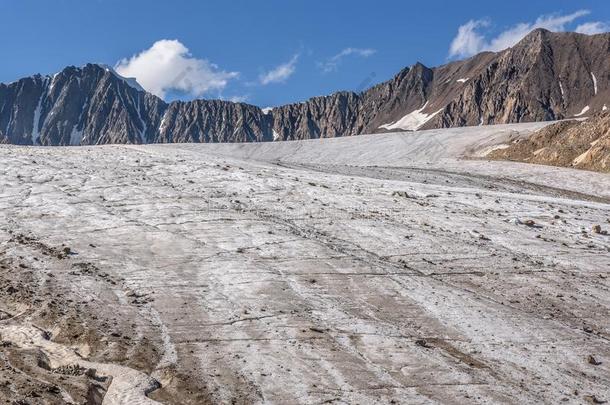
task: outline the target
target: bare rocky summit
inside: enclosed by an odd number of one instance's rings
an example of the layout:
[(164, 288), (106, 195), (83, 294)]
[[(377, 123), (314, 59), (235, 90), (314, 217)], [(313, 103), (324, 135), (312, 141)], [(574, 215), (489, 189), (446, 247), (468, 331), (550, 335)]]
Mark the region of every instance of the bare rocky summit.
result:
[(513, 47), (497, 53), (487, 52), (431, 69), (419, 63), (404, 69), (391, 79), (360, 93), (342, 92), (264, 111), (256, 106), (217, 100), (201, 100), (167, 103), (141, 89), (134, 80), (122, 78), (109, 67), (92, 64), (80, 68), (70, 67), (53, 76), (34, 76), (9, 84), (0, 84), (0, 143), (54, 145), (77, 145), (119, 143), (252, 142), (336, 137), (380, 132), (554, 120), (587, 116), (607, 109), (610, 101), (610, 34), (587, 35), (572, 33), (554, 33), (538, 28)]
[(492, 151), (488, 156), (493, 159), (500, 159), (583, 169), (605, 172), (610, 172), (610, 112), (603, 112), (585, 121), (570, 120), (558, 122), (542, 129), (526, 139), (517, 139), (509, 147)]

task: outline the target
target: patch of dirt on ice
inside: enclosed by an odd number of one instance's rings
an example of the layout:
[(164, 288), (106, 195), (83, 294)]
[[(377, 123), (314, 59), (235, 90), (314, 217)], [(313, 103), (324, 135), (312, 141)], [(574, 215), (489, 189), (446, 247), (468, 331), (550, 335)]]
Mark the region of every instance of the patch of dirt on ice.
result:
[(20, 325), (12, 325), (0, 326), (0, 334), (4, 341), (35, 354), (34, 360), (40, 369), (61, 370), (58, 374), (65, 375), (66, 371), (72, 371), (72, 375), (79, 376), (83, 374), (80, 370), (88, 370), (84, 374), (89, 378), (104, 382), (109, 380), (104, 397), (103, 403), (112, 404), (158, 404), (158, 402), (149, 399), (145, 396), (159, 387), (157, 381), (143, 373), (127, 367), (111, 364), (92, 362), (85, 360), (70, 348), (51, 341), (48, 332), (31, 325), (24, 324)]
[[(0, 247), (0, 398), (8, 398), (25, 403), (85, 403), (92, 404), (111, 403), (111, 397), (119, 398), (132, 391), (136, 393), (137, 403), (141, 401), (156, 402), (143, 396), (159, 388), (157, 381), (150, 377), (164, 353), (162, 338), (151, 332), (159, 328), (143, 315), (146, 311), (146, 298), (123, 287), (123, 279), (108, 274), (92, 263), (80, 261), (68, 246), (50, 246), (40, 241), (35, 236), (9, 231)], [(180, 377), (173, 375), (174, 369), (160, 370), (172, 384), (159, 391), (159, 399), (169, 402), (189, 394), (177, 391), (183, 384)], [(120, 300), (119, 296), (128, 302), (128, 306), (121, 306), (121, 315), (109, 311), (112, 302)], [(137, 386), (135, 392), (129, 384)], [(199, 403), (186, 400), (182, 403)], [(192, 388), (197, 384), (186, 383)]]
[(9, 325), (24, 322), (26, 318), (45, 318), (50, 324), (59, 320), (65, 310), (57, 299), (42, 300), (36, 287), (37, 283), (31, 272), (0, 253), (0, 306), (3, 310), (3, 316), (0, 324), (0, 398), (12, 398), (14, 403), (80, 403), (101, 404), (107, 388), (107, 381), (94, 379), (83, 373), (66, 373), (53, 370), (45, 353), (41, 349), (21, 347), (6, 339), (1, 330)]
[(454, 358), (468, 366), (474, 368), (480, 369), (484, 369), (489, 368), (486, 364), (469, 354), (462, 351), (447, 341), (443, 339), (435, 338), (430, 338), (426, 339), (421, 339), (415, 342), (419, 345), (426, 348), (437, 348), (442, 350), (449, 355)]
[(526, 139), (517, 139), (507, 148), (492, 150), (485, 157), (497, 160), (507, 160), (591, 170), (603, 172), (610, 172), (610, 113), (601, 113), (585, 121), (562, 121), (543, 128)]

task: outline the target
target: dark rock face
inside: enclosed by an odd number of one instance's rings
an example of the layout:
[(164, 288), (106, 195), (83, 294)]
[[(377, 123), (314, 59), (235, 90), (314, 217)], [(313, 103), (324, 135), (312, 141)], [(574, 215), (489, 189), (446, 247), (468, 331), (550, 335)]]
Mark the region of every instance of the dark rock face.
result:
[(168, 104), (157, 97), (133, 87), (110, 69), (99, 65), (89, 64), (82, 68), (69, 67), (53, 77), (33, 76), (8, 85), (0, 85), (0, 139), (7, 143), (31, 145), (81, 145), (119, 143), (186, 142), (238, 142), (271, 140), (271, 120), (257, 107), (220, 101), (209, 101), (199, 100), (187, 103), (179, 102)]
[(426, 128), (455, 126), (553, 120), (577, 116), (588, 107), (584, 114), (602, 111), (604, 104), (610, 104), (609, 74), (610, 64), (610, 33), (591, 36), (569, 33), (553, 33), (543, 30), (535, 30), (514, 47), (495, 55), (493, 59), (476, 67), (471, 78), (436, 118), (427, 123)]
[(330, 96), (313, 98), (304, 103), (287, 105), (273, 109), (270, 114), (276, 139), (287, 140), (333, 137), (358, 134), (354, 129), (358, 116), (359, 95), (345, 91)]
[(536, 30), (512, 48), (497, 53), (485, 52), (468, 59), (433, 68), (418, 64), (404, 69), (392, 79), (360, 93), (340, 92), (329, 96), (313, 98), (305, 102), (278, 107), (266, 112), (255, 106), (216, 100), (200, 100), (168, 103), (138, 88), (106, 67), (91, 64), (81, 68), (69, 67), (54, 76), (32, 76), (7, 85), (0, 84), (0, 143), (56, 145), (123, 143), (212, 142), (252, 142), (333, 137), (398, 130), (406, 130), (561, 119), (592, 114), (610, 106), (610, 34), (588, 35)]
[(0, 85), (0, 137), (4, 137), (8, 142), (18, 144), (55, 145), (121, 143), (141, 143), (154, 139), (155, 135), (149, 123), (159, 120), (159, 116), (165, 108), (165, 102), (145, 92), (136, 90), (109, 70), (99, 65), (88, 65), (82, 68), (69, 67), (53, 77), (33, 76), (8, 85)]
[(272, 140), (271, 119), (265, 115), (260, 108), (242, 103), (233, 103), (215, 100), (196, 100), (191, 102), (174, 102), (164, 107), (164, 111), (159, 120), (154, 122), (154, 137), (149, 138), (151, 142), (169, 143), (174, 142), (256, 142)]

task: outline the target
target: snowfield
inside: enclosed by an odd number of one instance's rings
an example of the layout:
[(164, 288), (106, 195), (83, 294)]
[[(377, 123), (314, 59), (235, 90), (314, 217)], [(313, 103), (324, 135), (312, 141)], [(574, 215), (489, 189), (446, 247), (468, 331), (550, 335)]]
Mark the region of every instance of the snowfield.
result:
[(428, 103), (426, 102), (420, 109), (412, 111), (413, 112), (409, 113), (396, 122), (388, 124), (381, 125), (379, 128), (390, 130), (402, 130), (415, 131), (422, 127), (422, 126), (436, 115), (442, 111), (442, 109), (434, 113), (428, 114), (422, 112), (426, 107)]
[[(4, 343), (0, 374), (8, 384), (0, 387), (0, 397), (26, 400), (32, 392), (76, 402), (93, 392), (106, 403), (306, 403), (580, 403), (610, 400), (610, 235), (610, 175), (568, 169), (484, 160), (485, 154), (546, 124), (520, 124), (263, 144), (163, 145), (48, 148), (0, 146), (0, 335)], [(58, 377), (72, 363), (79, 370)]]

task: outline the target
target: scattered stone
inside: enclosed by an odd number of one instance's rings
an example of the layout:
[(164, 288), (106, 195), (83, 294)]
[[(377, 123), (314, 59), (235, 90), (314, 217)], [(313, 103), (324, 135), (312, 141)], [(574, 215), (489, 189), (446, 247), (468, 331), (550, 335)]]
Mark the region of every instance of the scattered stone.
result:
[(587, 402), (594, 404), (605, 404), (607, 401), (599, 399), (594, 395), (587, 395), (584, 397)]
[(405, 191), (394, 191), (392, 194), (392, 196), (396, 197), (409, 198), (416, 198), (412, 196), (411, 196)]
[(70, 364), (72, 365), (66, 365), (53, 369), (53, 373), (58, 374), (76, 376), (80, 376), (85, 374), (86, 369), (79, 366), (80, 365), (74, 364)]
[(601, 226), (597, 224), (592, 227), (592, 232), (596, 234), (606, 235), (609, 233), (605, 230), (602, 230)]
[(600, 365), (603, 363), (597, 359), (592, 355), (589, 355), (587, 358), (588, 363), (595, 366)]
[(46, 387), (46, 392), (50, 393), (51, 394), (57, 395), (61, 393), (61, 389), (56, 385), (51, 385)]
[(432, 348), (425, 339), (419, 339), (415, 341), (415, 345), (416, 344), (419, 346), (426, 348)]

